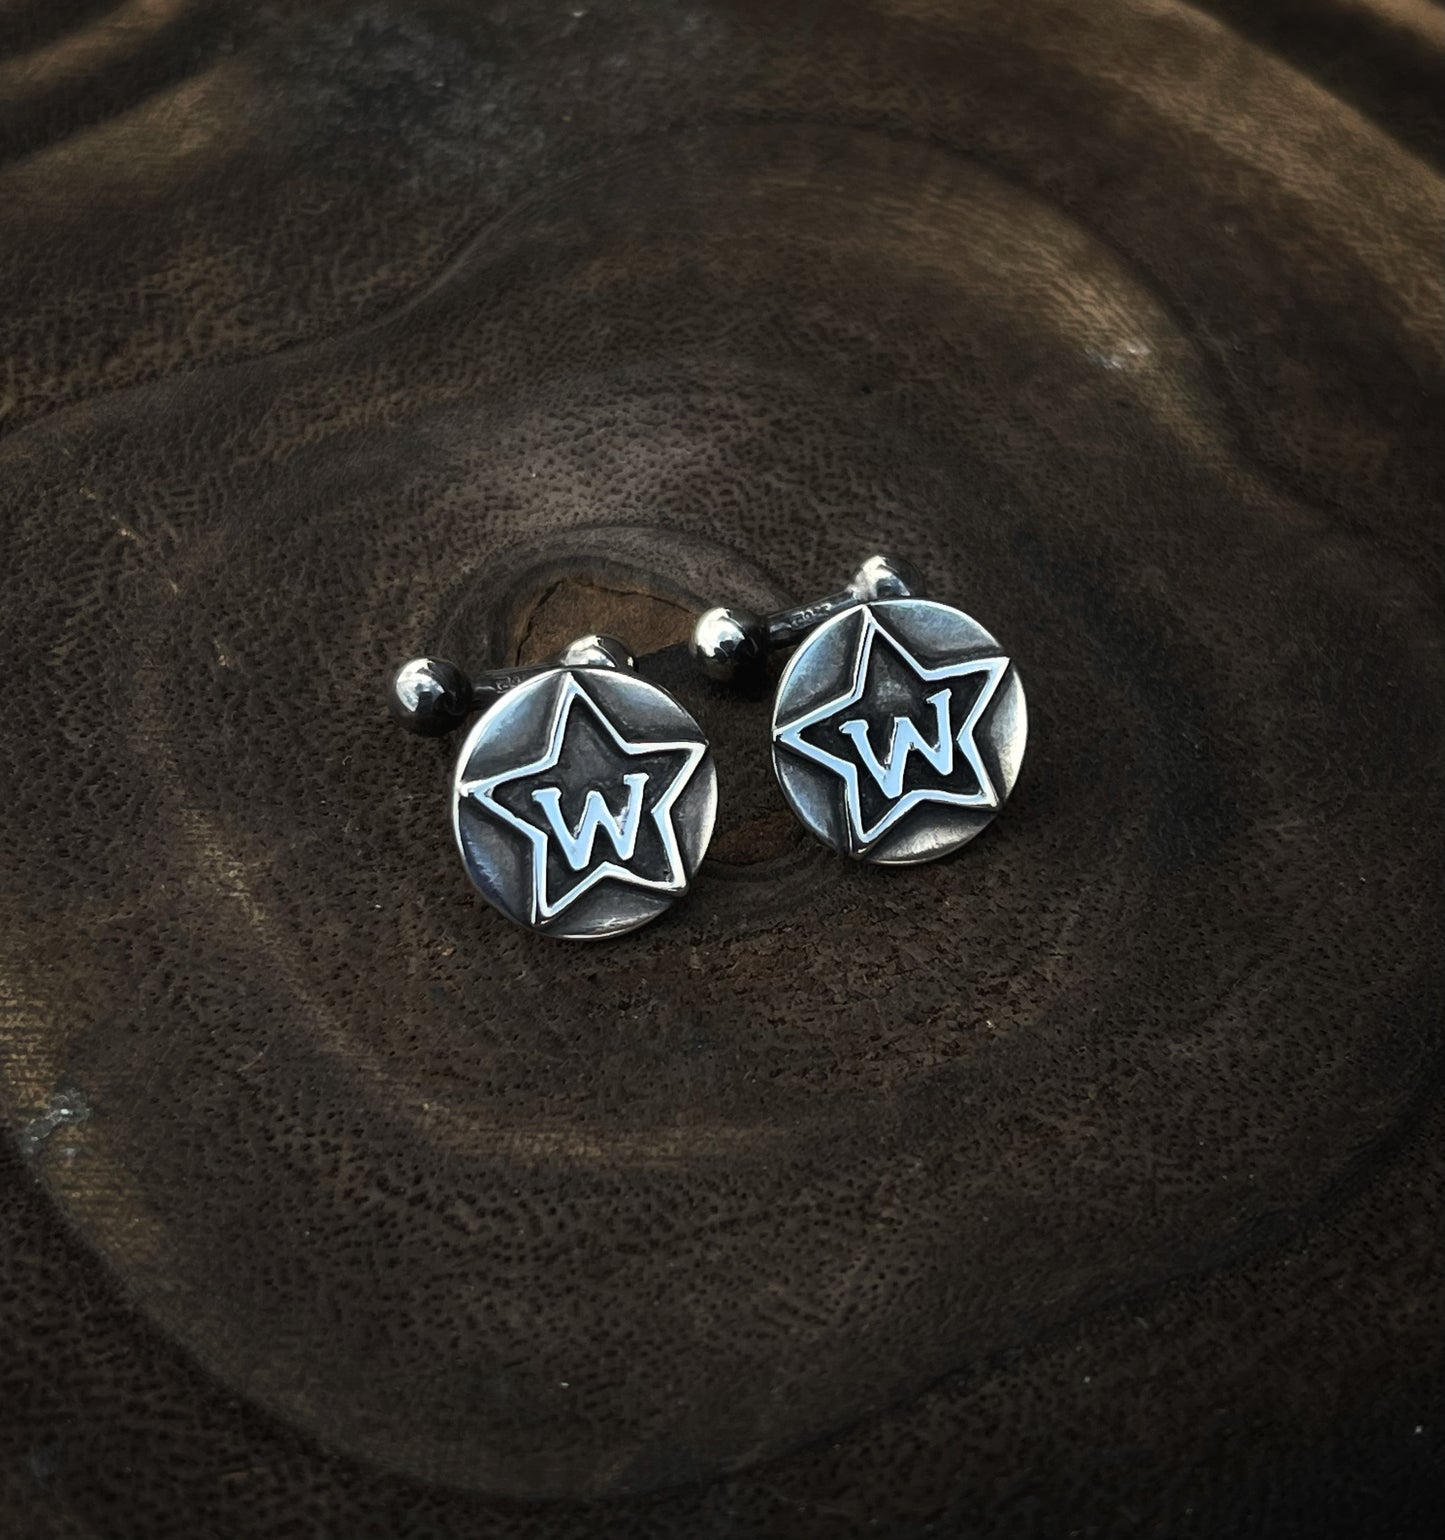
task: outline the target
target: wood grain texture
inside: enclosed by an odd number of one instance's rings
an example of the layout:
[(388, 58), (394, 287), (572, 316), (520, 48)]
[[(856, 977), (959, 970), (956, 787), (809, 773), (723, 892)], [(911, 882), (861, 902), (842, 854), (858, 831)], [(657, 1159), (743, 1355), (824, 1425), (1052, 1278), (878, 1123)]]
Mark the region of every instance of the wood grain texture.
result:
[[(1442, 737), (1438, 8), (1423, 4), (692, 5), (71, 3), (0, 8), (0, 336), (8, 368), (0, 449), (0, 647), (8, 665), (0, 901), (0, 1532), (27, 1537), (698, 1537), (1425, 1534), (1445, 1481), (1441, 899)], [(525, 661), (591, 628), (625, 635), (712, 736), (723, 796), (713, 853), (689, 901), (636, 936), (599, 948), (550, 944), (506, 926), (468, 891), (443, 819), (449, 747), (404, 739), (379, 706), (385, 666), (412, 651)], [(1031, 691), (1031, 753), (1008, 813), (958, 859), (905, 873), (854, 869), (803, 839), (767, 768), (765, 704), (695, 682), (679, 645), (698, 606), (820, 594), (880, 544), (912, 558), (1017, 655)]]

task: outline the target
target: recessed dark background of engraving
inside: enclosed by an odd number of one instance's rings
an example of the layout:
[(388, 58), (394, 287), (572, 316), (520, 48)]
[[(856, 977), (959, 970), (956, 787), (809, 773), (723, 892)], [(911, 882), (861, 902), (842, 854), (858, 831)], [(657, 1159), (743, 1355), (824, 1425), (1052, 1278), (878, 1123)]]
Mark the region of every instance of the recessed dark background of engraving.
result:
[[(1337, 3), (860, 5), (98, 4), (29, 0), (0, 17), (3, 400), (0, 649), (8, 671), (0, 835), (4, 1146), (0, 1211), (0, 1531), (26, 1536), (632, 1537), (1430, 1533), (1442, 1464), (1440, 905), (1439, 69), (1433, 12)], [(396, 733), (379, 700), (384, 669), (412, 652), (533, 659), (590, 628), (666, 649), (702, 601), (764, 605), (826, 592), (886, 544), (1018, 653), (1031, 699), (1031, 749), (1007, 814), (957, 860), (902, 873), (861, 870), (810, 844), (781, 805), (767, 758), (767, 707), (696, 685), (676, 650), (648, 662), (714, 740), (722, 794), (714, 854), (688, 903), (616, 946), (569, 948), (516, 931), (467, 891), (443, 819), (451, 749)]]

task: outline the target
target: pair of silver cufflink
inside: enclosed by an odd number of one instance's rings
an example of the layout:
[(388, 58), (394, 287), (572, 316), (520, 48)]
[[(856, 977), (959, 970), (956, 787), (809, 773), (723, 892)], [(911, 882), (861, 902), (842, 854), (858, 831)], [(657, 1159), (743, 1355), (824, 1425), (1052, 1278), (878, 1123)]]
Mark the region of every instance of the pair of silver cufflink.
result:
[[(653, 919), (687, 891), (712, 837), (718, 798), (716, 767), (699, 723), (666, 691), (640, 676), (624, 644), (595, 634), (575, 641), (550, 664), (468, 675), (448, 660), (419, 657), (400, 666), (388, 681), (388, 706), (404, 727), (427, 736), (452, 731), (478, 712), (457, 758), (450, 801), (455, 839), (467, 874), (484, 896), (507, 917), (546, 934), (580, 940), (622, 934)], [(770, 655), (795, 647), (778, 680), (772, 708), (772, 761), (784, 798), (811, 833), (839, 853), (880, 864), (911, 864), (946, 856), (974, 838), (998, 812), (1017, 780), (1027, 737), (1027, 708), (1017, 667), (988, 631), (960, 609), (925, 598), (916, 572), (899, 560), (874, 555), (836, 595), (764, 617), (740, 609), (708, 609), (695, 623), (690, 650), (702, 674), (724, 685), (763, 670)]]

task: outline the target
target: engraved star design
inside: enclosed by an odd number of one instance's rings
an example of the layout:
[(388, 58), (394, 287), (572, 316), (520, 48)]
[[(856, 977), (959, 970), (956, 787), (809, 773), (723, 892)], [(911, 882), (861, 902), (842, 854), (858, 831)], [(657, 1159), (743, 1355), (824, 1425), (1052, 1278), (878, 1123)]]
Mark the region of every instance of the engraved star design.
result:
[[(567, 673), (554, 705), (545, 750), (535, 761), (491, 777), (458, 781), (458, 796), (472, 798), (479, 807), (520, 832), (530, 842), (532, 863), (532, 923), (551, 919), (606, 879), (666, 893), (681, 893), (688, 885), (672, 811), (705, 755), (707, 747), (701, 741), (633, 742), (622, 735), (573, 673)], [(553, 799), (553, 813), (576, 822), (578, 814), (560, 810), (592, 794), (601, 797), (614, 827), (618, 825), (621, 786), (632, 796), (634, 780), (642, 780), (641, 807), (633, 823), (637, 837), (627, 844), (627, 860), (603, 826), (593, 828), (590, 852), (579, 874), (558, 844), (557, 831), (545, 812), (544, 799)], [(587, 764), (589, 757), (604, 769), (587, 777), (587, 786), (568, 785), (568, 765)], [(614, 858), (597, 859), (600, 850), (612, 851)]]
[[(1000, 801), (975, 740), (975, 731), (1005, 677), (1011, 660), (1003, 656), (988, 656), (927, 668), (879, 622), (870, 607), (860, 606), (851, 670), (843, 692), (790, 721), (774, 726), (774, 743), (837, 774), (842, 780), (850, 851), (860, 856), (911, 810), (925, 803), (994, 810)], [(948, 758), (946, 772), (936, 761)], [(944, 742), (944, 723), (952, 743)]]

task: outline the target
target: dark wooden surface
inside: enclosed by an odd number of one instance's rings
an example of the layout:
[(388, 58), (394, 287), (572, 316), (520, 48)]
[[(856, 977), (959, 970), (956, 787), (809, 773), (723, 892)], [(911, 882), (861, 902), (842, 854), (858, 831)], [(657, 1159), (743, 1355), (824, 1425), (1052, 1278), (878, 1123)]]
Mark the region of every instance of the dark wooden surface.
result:
[[(1442, 1159), (1439, 8), (1426, 2), (1286, 4), (331, 4), (7, 0), (0, 10), (1, 651), (7, 676), (0, 825), (0, 1534), (102, 1540), (949, 1536), (1424, 1535), (1445, 1483)], [(443, 822), (448, 749), (396, 733), (379, 705), (384, 666), (413, 650), (523, 659), (594, 627), (625, 634), (714, 736), (724, 796), (714, 854), (687, 905), (635, 937), (594, 949), (532, 940), (469, 896)], [(878, 544), (912, 557), (1014, 650), (1029, 684), (1034, 736), (1016, 801), (963, 858), (906, 874), (853, 870), (802, 839), (766, 770), (765, 707), (693, 684), (677, 646), (697, 605), (821, 593)]]

